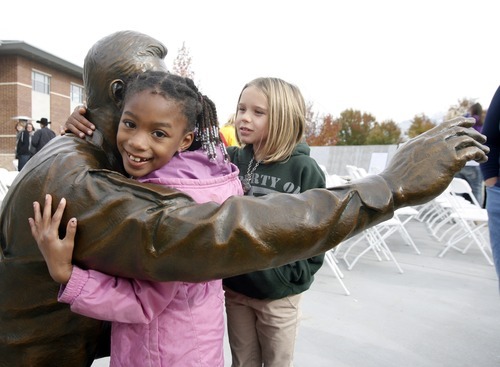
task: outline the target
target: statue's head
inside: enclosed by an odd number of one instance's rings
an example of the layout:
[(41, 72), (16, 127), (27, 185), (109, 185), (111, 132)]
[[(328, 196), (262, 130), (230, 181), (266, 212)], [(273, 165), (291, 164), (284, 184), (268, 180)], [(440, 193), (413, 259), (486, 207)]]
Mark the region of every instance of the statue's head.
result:
[(167, 51), (166, 47), (156, 39), (141, 33), (133, 31), (119, 31), (101, 39), (91, 47), (84, 61), (84, 70), (83, 74), (89, 118), (104, 135), (105, 139), (114, 147), (124, 90), (126, 81), (131, 77), (146, 70), (167, 70), (164, 61)]

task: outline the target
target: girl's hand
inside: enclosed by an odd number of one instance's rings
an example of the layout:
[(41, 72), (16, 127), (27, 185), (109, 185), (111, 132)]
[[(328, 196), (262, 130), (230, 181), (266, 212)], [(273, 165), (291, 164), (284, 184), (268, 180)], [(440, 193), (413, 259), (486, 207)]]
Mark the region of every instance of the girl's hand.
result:
[(66, 204), (66, 200), (62, 198), (53, 216), (51, 216), (52, 200), (51, 195), (46, 195), (43, 216), (41, 213), (39, 202), (33, 202), (34, 212), (34, 218), (28, 219), (31, 228), (31, 232), (37, 243), (39, 248), (47, 264), (51, 277), (57, 282), (63, 284), (67, 284), (71, 276), (73, 266), (71, 262), (77, 225), (76, 218), (71, 218), (67, 224), (66, 237), (60, 240), (58, 230)]
[(95, 127), (92, 123), (85, 118), (86, 108), (85, 106), (78, 106), (72, 113), (68, 118), (64, 126), (61, 131), (61, 136), (68, 132), (70, 132), (80, 137), (81, 138), (85, 138), (85, 135), (91, 136)]

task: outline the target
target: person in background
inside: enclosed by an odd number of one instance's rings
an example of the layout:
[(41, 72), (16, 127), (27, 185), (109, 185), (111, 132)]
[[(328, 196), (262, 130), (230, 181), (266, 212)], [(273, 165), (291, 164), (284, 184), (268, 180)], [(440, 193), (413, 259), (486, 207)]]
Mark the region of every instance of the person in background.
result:
[[(84, 270), (72, 264), (76, 218), (69, 220), (66, 240), (60, 241), (58, 231), (66, 200), (61, 201), (51, 223), (50, 218), (51, 199), (50, 195), (45, 204), (46, 209), (42, 219), (38, 204), (35, 208), (34, 220), (30, 218), (31, 229), (54, 280), (62, 284), (58, 301), (70, 304), (72, 311), (90, 317), (113, 322), (111, 333), (111, 366), (141, 366), (145, 361), (154, 366), (189, 366), (224, 367), (224, 297), (221, 279), (201, 283), (171, 282), (157, 283), (110, 276), (93, 270)], [(160, 71), (156, 72), (146, 71), (130, 82), (125, 95), (122, 117), (118, 128), (117, 141), (125, 169), (131, 177), (137, 177), (140, 182), (161, 184), (181, 190), (200, 203), (214, 201), (221, 203), (233, 195), (243, 195), (238, 169), (227, 160), (227, 152), (219, 138), (216, 109), (211, 100), (199, 92), (192, 80)], [(142, 345), (140, 349), (132, 349), (129, 345)]]
[(487, 161), (480, 164), (480, 168), (483, 176), (486, 189), (486, 208), (488, 215), (488, 223), (490, 242), (495, 267), (499, 283), (499, 291), (500, 289), (500, 182), (499, 178), (500, 174), (500, 87), (498, 87), (491, 101), (486, 115), (482, 132), (487, 137), (486, 145), (490, 148)]
[(32, 145), (32, 139), (36, 129), (35, 128), (33, 124), (34, 123), (28, 122), (26, 124), (26, 130), (28, 131), (29, 135), (29, 150), (32, 157), (36, 152), (36, 150)]
[[(483, 179), (480, 167), (478, 162), (474, 161), (468, 161), (464, 167), (454, 177), (465, 179), (469, 184), (472, 190), (472, 193), (477, 200), (480, 206), (484, 207), (484, 188)], [(474, 103), (469, 109), (468, 113), (466, 117), (471, 117), (475, 119), (475, 123), (473, 128), (479, 132), (483, 131), (482, 130), (483, 124), (483, 111), (482, 107), (480, 103)], [(472, 202), (472, 200), (467, 196), (466, 198)]]
[(16, 142), (14, 150), (15, 152), (15, 159), (18, 159), (17, 152), (17, 147), (22, 131), (24, 130), (25, 122), (21, 121), (17, 121), (15, 125), (16, 137)]
[(25, 127), (26, 122), (21, 121), (17, 121), (15, 125), (16, 135), (16, 143), (19, 138), (21, 132)]
[(45, 117), (36, 122), (41, 125), (41, 128), (37, 130), (34, 134), (32, 138), (32, 144), (31, 144), (33, 148), (32, 153), (35, 154), (41, 150), (46, 144), (56, 136), (55, 132), (51, 130), (48, 126), (51, 122)]
[(18, 161), (17, 167), (18, 171), (21, 171), (28, 161), (32, 156), (30, 149), (30, 142), (31, 138), (30, 133), (26, 128), (28, 123), (24, 123), (20, 121), (20, 122), (16, 123), (16, 146), (15, 157)]
[[(239, 97), (235, 119), (235, 124), (242, 148), (229, 147), (228, 151), (231, 161), (239, 168), (245, 194), (249, 196), (261, 196), (271, 193), (284, 193), (297, 194), (313, 188), (325, 188), (325, 175), (314, 159), (309, 156), (310, 148), (302, 142), (305, 129), (306, 109), (302, 94), (296, 86), (277, 78), (258, 78), (245, 85)], [(303, 292), (309, 289), (314, 279), (314, 275), (323, 264), (324, 254), (293, 262), (282, 266), (235, 276), (223, 280), (225, 291), (228, 334), (232, 357), (232, 367), (277, 367), (292, 366), (296, 338), (300, 321), (301, 311), (300, 305)]]
[(234, 123), (235, 121), (235, 114), (232, 114), (229, 118), (228, 120), (222, 128), (220, 128), (220, 132), (223, 138), (224, 142), (226, 146), (238, 146), (240, 145), (236, 135)]
[(475, 123), (473, 126), (474, 130), (475, 129), (479, 132), (481, 132), (483, 127), (484, 121), (484, 112), (481, 104), (476, 102), (472, 105), (471, 105), (469, 109), (468, 116), (466, 117), (471, 117), (475, 119)]

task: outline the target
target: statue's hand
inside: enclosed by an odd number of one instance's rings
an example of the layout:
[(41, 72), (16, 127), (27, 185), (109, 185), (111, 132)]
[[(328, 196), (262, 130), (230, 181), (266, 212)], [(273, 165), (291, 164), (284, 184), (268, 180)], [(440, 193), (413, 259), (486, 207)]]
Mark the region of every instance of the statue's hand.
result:
[(412, 139), (399, 148), (384, 171), (380, 175), (386, 180), (393, 193), (395, 208), (405, 206), (421, 204), (434, 198), (443, 192), (450, 183), (454, 175), (470, 160), (474, 160), (478, 162), (486, 162), (489, 148), (482, 144), (486, 141), (486, 137), (471, 127), (476, 121), (472, 118), (457, 117), (457, 118), (447, 121)]
[(85, 118), (86, 108), (85, 106), (78, 106), (72, 113), (68, 118), (61, 132), (63, 134), (70, 132), (82, 138), (86, 135), (91, 136), (95, 127), (90, 121)]

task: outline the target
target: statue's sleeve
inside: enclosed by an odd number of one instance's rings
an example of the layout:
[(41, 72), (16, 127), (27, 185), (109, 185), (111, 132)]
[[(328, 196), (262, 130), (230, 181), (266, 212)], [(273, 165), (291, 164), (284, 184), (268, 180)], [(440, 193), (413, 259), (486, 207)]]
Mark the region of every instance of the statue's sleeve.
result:
[(78, 208), (68, 197), (68, 208), (75, 208), (67, 215), (75, 215), (78, 219), (77, 242), (74, 257), (78, 265), (114, 275), (148, 280), (165, 281), (181, 280), (194, 282), (227, 277), (256, 270), (279, 266), (298, 259), (308, 258), (322, 253), (367, 227), (392, 217), (393, 212), (392, 195), (385, 181), (380, 176), (370, 176), (351, 184), (331, 189), (314, 189), (301, 194), (272, 194), (260, 198), (246, 197), (234, 197), (227, 200), (221, 205), (214, 203), (196, 204), (188, 197), (180, 192), (149, 184), (141, 184), (111, 172), (97, 171), (87, 175), (88, 202), (96, 203), (78, 214)]
[(85, 269), (94, 269), (111, 275), (157, 281), (205, 281), (278, 266), (323, 253), (337, 244), (370, 226), (392, 217), (394, 209), (393, 196), (386, 182), (381, 176), (375, 175), (332, 189), (313, 189), (300, 194), (271, 194), (261, 197), (233, 197), (220, 204), (213, 203), (197, 204), (184, 193), (158, 185), (140, 183), (110, 169), (105, 169), (103, 151), (74, 139), (74, 146), (59, 138), (46, 149), (47, 154), (34, 156), (30, 169), (22, 172), (4, 200), (1, 219), (2, 235), (2, 256), (9, 261), (43, 260), (31, 235), (27, 219), (33, 212), (33, 200), (43, 203), (45, 194), (53, 194), (54, 206), (64, 197), (68, 202), (61, 226), (62, 232), (71, 216), (78, 219), (74, 259), (75, 264)]

